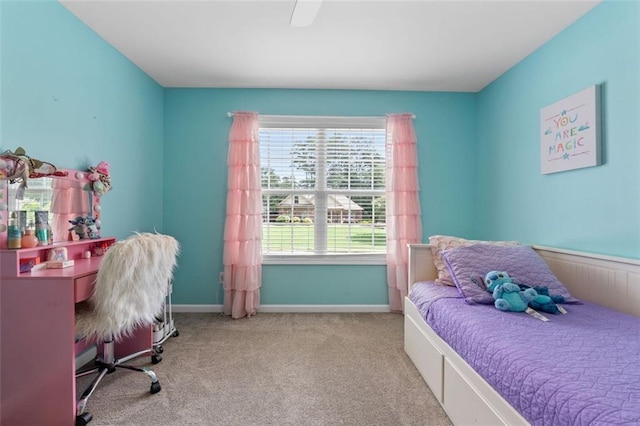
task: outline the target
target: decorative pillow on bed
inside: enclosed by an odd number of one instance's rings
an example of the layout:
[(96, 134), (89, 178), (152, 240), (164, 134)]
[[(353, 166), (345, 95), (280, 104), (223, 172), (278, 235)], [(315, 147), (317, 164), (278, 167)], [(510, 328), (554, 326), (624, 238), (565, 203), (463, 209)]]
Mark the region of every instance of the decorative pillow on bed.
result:
[(482, 277), (490, 271), (495, 270), (507, 271), (517, 284), (525, 284), (532, 287), (539, 286), (547, 286), (550, 294), (562, 295), (567, 303), (575, 303), (579, 301), (572, 297), (567, 289), (553, 274), (543, 259), (530, 246), (501, 246), (485, 244), (477, 244), (475, 245), (455, 248), (443, 251), (442, 256), (444, 260), (456, 286), (467, 303), (494, 304), (493, 298), (483, 285), (481, 279), (478, 283), (476, 277)]
[(446, 285), (455, 286), (454, 282), (450, 275), (446, 265), (441, 255), (442, 251), (458, 247), (470, 246), (477, 244), (490, 244), (504, 246), (516, 246), (520, 243), (516, 241), (495, 241), (469, 240), (462, 238), (453, 236), (437, 235), (429, 237), (429, 243), (431, 247), (433, 261), (438, 273), (437, 283)]

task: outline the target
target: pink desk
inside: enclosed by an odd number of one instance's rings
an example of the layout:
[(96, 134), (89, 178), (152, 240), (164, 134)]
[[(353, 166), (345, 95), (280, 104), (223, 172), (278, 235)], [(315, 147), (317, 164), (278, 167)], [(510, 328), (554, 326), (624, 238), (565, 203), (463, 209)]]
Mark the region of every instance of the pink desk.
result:
[[(0, 388), (0, 425), (75, 425), (76, 388), (75, 383), (75, 303), (85, 300), (90, 296), (102, 256), (83, 259), (79, 256), (93, 245), (102, 242), (114, 243), (116, 239), (102, 239), (68, 243), (69, 257), (75, 260), (74, 266), (62, 269), (46, 269), (20, 274), (16, 268), (21, 257), (45, 256), (49, 246), (30, 249), (0, 251)], [(133, 337), (117, 346), (116, 353), (129, 353), (152, 347), (152, 328), (138, 330)]]

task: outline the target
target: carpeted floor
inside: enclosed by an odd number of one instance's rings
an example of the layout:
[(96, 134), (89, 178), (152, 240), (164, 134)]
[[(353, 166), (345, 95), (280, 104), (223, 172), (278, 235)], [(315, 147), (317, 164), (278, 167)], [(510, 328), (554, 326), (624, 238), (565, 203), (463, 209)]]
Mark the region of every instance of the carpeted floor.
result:
[[(88, 402), (87, 409), (95, 417), (89, 425), (148, 425), (159, 426), (182, 425), (450, 425), (450, 422), (403, 350), (403, 316), (396, 314), (375, 313), (305, 314), (285, 314), (261, 313), (249, 319), (233, 320), (219, 314), (181, 314), (174, 316), (179, 335), (164, 342), (163, 361), (152, 367), (161, 381), (162, 391), (154, 395), (149, 394), (149, 380), (145, 375), (121, 370), (106, 377)], [(90, 379), (80, 377), (77, 388), (82, 389)], [(150, 361), (146, 356), (135, 363), (141, 365)]]

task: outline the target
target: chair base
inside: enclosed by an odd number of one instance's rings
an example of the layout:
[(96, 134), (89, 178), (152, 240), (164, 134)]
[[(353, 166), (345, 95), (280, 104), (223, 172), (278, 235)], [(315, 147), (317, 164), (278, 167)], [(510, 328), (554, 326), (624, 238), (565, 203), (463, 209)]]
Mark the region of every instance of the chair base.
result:
[(150, 393), (153, 394), (160, 392), (161, 386), (155, 373), (149, 368), (126, 365), (123, 363), (135, 358), (145, 355), (151, 354), (153, 364), (157, 364), (163, 358), (152, 349), (145, 350), (127, 356), (120, 359), (115, 359), (113, 355), (113, 341), (104, 342), (103, 349), (103, 355), (96, 358), (94, 367), (88, 370), (83, 371), (76, 373), (76, 378), (96, 373), (96, 376), (87, 387), (82, 394), (76, 405), (76, 426), (84, 426), (90, 422), (93, 416), (89, 413), (85, 411), (88, 399), (93, 393), (102, 379), (108, 374), (114, 373), (117, 369), (125, 369), (146, 374), (151, 380)]

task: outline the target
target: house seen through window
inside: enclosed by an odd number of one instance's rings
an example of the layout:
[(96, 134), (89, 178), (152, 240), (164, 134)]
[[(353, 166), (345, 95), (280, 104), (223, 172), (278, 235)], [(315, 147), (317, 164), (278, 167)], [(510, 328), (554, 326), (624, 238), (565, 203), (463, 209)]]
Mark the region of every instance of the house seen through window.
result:
[(292, 255), (363, 255), (382, 254), (386, 252), (385, 213), (385, 118), (332, 117), (260, 116), (260, 135), (261, 181), (263, 200), (263, 252), (265, 256)]

